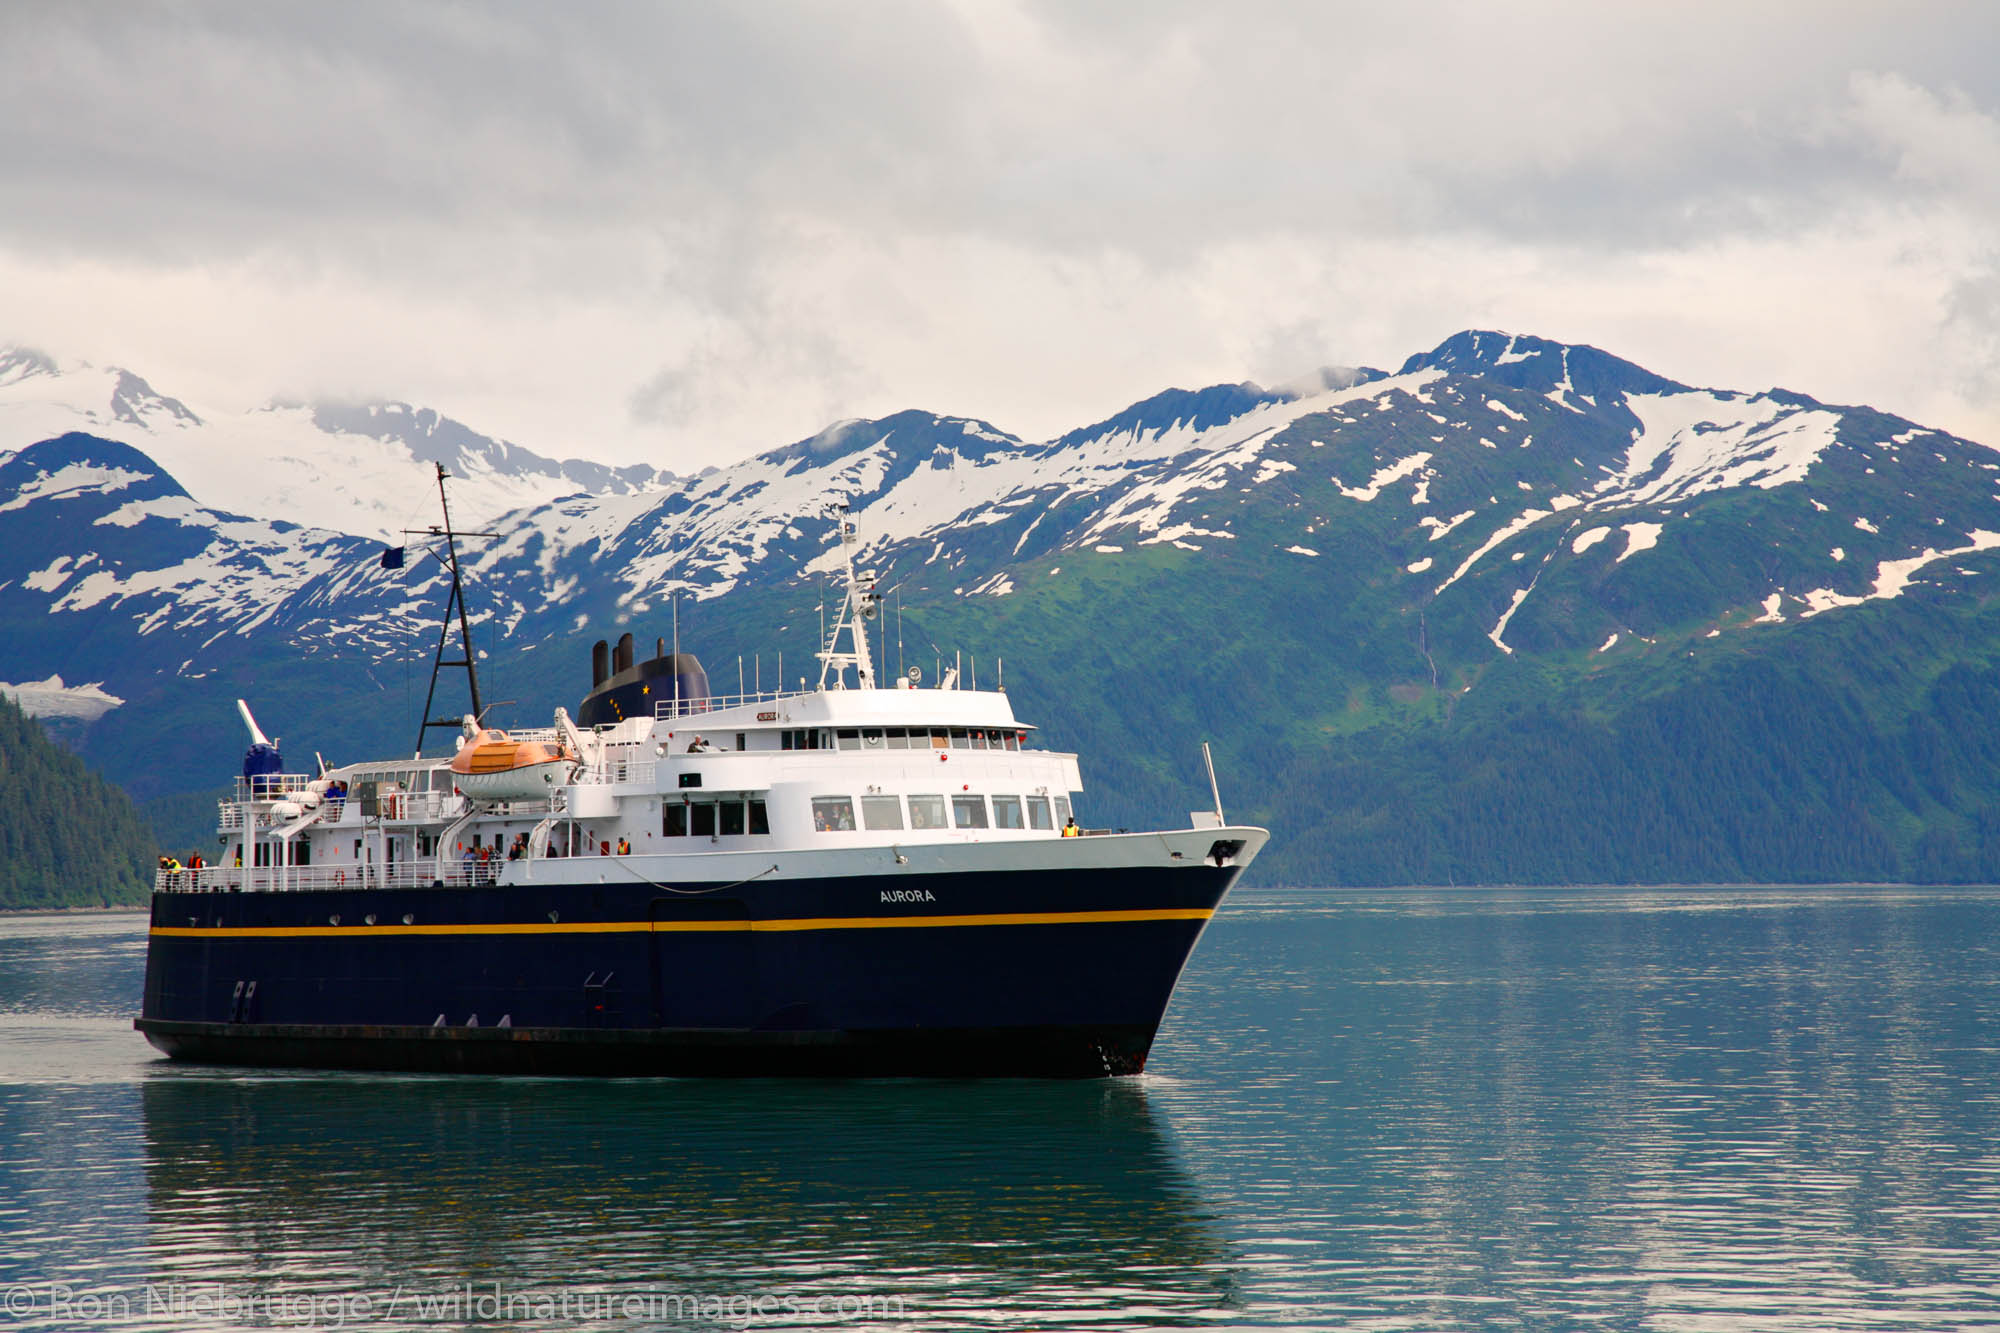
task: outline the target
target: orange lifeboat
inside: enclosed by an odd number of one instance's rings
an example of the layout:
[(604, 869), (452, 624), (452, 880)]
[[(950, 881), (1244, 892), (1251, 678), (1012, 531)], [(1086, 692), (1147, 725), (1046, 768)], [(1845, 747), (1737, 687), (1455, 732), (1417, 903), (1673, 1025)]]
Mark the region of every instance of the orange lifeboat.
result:
[(567, 783), (578, 761), (566, 748), (530, 741), (515, 741), (503, 730), (480, 730), (461, 747), (449, 765), (457, 787), (468, 796), (484, 800), (517, 800), (546, 798), (554, 788)]

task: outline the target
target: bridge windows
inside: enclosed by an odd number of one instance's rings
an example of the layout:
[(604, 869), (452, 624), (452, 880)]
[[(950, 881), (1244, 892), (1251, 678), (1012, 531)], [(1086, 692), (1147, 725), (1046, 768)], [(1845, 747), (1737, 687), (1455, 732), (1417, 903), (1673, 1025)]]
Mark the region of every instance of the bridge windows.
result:
[(770, 833), (767, 802), (760, 798), (725, 798), (689, 802), (669, 801), (662, 804), (662, 834), (666, 837), (726, 837), (766, 835)]

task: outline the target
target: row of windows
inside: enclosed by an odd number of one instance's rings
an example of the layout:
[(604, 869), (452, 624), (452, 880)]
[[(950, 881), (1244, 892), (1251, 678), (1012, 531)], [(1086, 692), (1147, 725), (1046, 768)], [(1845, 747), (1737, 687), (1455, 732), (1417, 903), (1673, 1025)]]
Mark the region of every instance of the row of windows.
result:
[[(813, 821), (816, 831), (970, 829), (1028, 829), (1050, 831), (1069, 822), (1072, 813), (1068, 797), (963, 794), (865, 795), (860, 798), (860, 823), (856, 822), (856, 801), (847, 795), (812, 798)], [(662, 804), (663, 837), (769, 835), (768, 803), (756, 797)]]
[(662, 833), (666, 837), (765, 835), (770, 832), (766, 801), (760, 799), (735, 799), (729, 800), (663, 804)]
[[(906, 797), (894, 795), (865, 795), (860, 798), (860, 828), (874, 831), (990, 828), (1052, 830), (1069, 821), (1072, 811), (1067, 797), (992, 795), (966, 794), (944, 795), (919, 794)], [(814, 828), (821, 832), (851, 831), (857, 829), (855, 802), (850, 796), (816, 796), (812, 801)]]
[(836, 748), (843, 750), (959, 749), (1019, 751), (1026, 733), (985, 728), (870, 727), (858, 728), (785, 730), (779, 733), (783, 750), (806, 750)]

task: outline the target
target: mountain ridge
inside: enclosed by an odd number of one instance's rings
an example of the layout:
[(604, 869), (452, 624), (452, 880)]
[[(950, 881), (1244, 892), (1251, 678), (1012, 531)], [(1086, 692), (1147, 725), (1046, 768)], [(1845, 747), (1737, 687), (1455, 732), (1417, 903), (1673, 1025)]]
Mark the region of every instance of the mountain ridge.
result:
[(188, 490), (215, 508), (388, 539), (409, 523), (409, 463), (442, 463), (460, 479), (459, 504), (473, 526), (513, 509), (575, 493), (629, 493), (671, 482), (675, 474), (644, 465), (615, 466), (577, 458), (556, 459), (478, 431), (447, 415), (401, 402), (273, 401), (249, 412), (198, 411), (123, 367), (62, 362), (41, 351), (18, 346), (0, 349), (0, 445), (15, 447), (75, 431), (131, 436)]
[[(627, 494), (570, 494), (511, 512), (499, 539), (467, 555), (479, 649), (510, 697), (569, 702), (593, 637), (661, 633), (675, 601), (683, 639), (761, 676), (773, 645), (810, 661), (823, 585), (835, 566), (823, 507), (844, 501), (895, 608), (896, 653), (913, 650), (928, 676), (954, 643), (1004, 658), (1024, 712), (1106, 771), (1095, 798), (1123, 820), (1173, 808), (1186, 773), (1169, 755), (1178, 738), (1207, 733), (1250, 780), (1246, 808), (1297, 822), (1295, 850), (1273, 847), (1274, 872), (1340, 877), (1316, 846), (1379, 846), (1351, 863), (1451, 879), (1470, 874), (1467, 847), (1416, 856), (1417, 830), (1349, 802), (1301, 809), (1286, 794), (1293, 783), (1353, 782), (1361, 755), (1401, 782), (1411, 810), (1457, 791), (1476, 818), (1435, 812), (1439, 827), (1491, 829), (1505, 791), (1466, 783), (1516, 725), (1550, 773), (1603, 750), (1607, 717), (1626, 751), (1680, 772), (1646, 736), (1688, 698), (1708, 700), (1683, 730), (1737, 706), (1703, 694), (1714, 673), (1744, 672), (1743, 729), (1802, 728), (1797, 699), (1824, 696), (1881, 731), (1839, 761), (1919, 735), (1930, 684), (1992, 652), (1986, 610), (2000, 532), (1994, 451), (1869, 408), (1831, 407), (1800, 393), (1693, 389), (1594, 348), (1469, 329), (1387, 371), (1330, 372), (1279, 391), (1246, 384), (1164, 391), (1096, 424), (1032, 443), (979, 420), (914, 410), (833, 427), (721, 469)], [(392, 683), (427, 661), (444, 587), (420, 553), (400, 575), (380, 570), (370, 540), (226, 515), (132, 480), (57, 487), (63, 467), (133, 472), (134, 459), (68, 436), (0, 460), (0, 520), (30, 538), (0, 558), (0, 628), (56, 627), (56, 644), (0, 637), (0, 680), (89, 680), (128, 703), (100, 715), (83, 743), (96, 756), (131, 745), (144, 717), (215, 718), (233, 690), (263, 691), (308, 730), (393, 752), (408, 740)], [(1850, 774), (1864, 811), (1848, 844), (1800, 862), (1817, 874), (1879, 863), (1978, 866), (1984, 757), (1969, 756), (1947, 802)], [(1607, 879), (1641, 864), (1709, 873), (1726, 864), (1638, 825), (1628, 854), (1589, 842)], [(1829, 656), (1882, 623), (1925, 648), (1896, 674), (1863, 680)], [(1588, 859), (1508, 844), (1493, 864), (1573, 875)], [(140, 795), (167, 797), (194, 785), (197, 767), (137, 778)], [(1953, 857), (1916, 847), (1942, 828), (1959, 840)], [(1659, 809), (1707, 809), (1678, 788), (1658, 794)], [(1942, 696), (1958, 711), (1984, 686)], [(1797, 802), (1834, 801), (1805, 782)], [(1644, 793), (1626, 773), (1606, 788)], [(201, 770), (227, 775), (227, 750)], [(1734, 753), (1718, 734), (1701, 753)]]

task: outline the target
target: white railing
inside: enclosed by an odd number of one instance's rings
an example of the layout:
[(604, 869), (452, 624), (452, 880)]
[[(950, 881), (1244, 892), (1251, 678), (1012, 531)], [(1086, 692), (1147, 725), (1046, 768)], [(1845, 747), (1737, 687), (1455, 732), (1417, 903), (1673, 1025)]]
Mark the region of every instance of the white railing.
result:
[(656, 720), (695, 715), (758, 703), (776, 703), (783, 700), (807, 697), (816, 692), (795, 690), (774, 690), (734, 694), (711, 695), (705, 699), (666, 699), (655, 703), (653, 714)]
[(379, 816), (391, 822), (435, 823), (454, 817), (463, 811), (466, 802), (463, 796), (448, 792), (423, 792), (419, 793), (390, 793), (377, 796)]
[(235, 797), (237, 801), (278, 798), (291, 793), (306, 790), (314, 780), (313, 775), (303, 774), (280, 774), (260, 775), (254, 778), (237, 777), (235, 781)]
[(576, 785), (605, 785), (627, 783), (639, 783), (650, 787), (655, 782), (657, 766), (653, 760), (638, 760), (608, 759), (600, 765), (582, 768), (575, 779)]
[[(224, 831), (241, 831), (245, 825), (245, 806), (237, 801), (223, 800), (218, 802), (218, 828)], [(247, 806), (253, 816), (253, 826), (258, 829), (272, 829), (295, 822), (299, 816), (280, 818), (268, 808), (261, 809)], [(315, 809), (319, 818), (329, 822), (337, 822), (342, 816), (344, 804), (341, 800), (321, 802)]]
[(440, 882), (453, 888), (494, 882), (503, 862), (456, 863), (440, 875), (432, 858), (390, 864), (230, 867), (209, 866), (196, 870), (157, 870), (154, 890), (164, 892), (266, 892), (429, 887)]
[[(378, 817), (390, 823), (430, 824), (446, 822), (463, 812), (466, 802), (462, 795), (443, 792), (387, 793), (377, 798)], [(218, 828), (225, 832), (240, 832), (244, 829), (246, 807), (253, 817), (252, 826), (258, 830), (269, 830), (295, 822), (297, 817), (279, 818), (268, 807), (246, 806), (236, 801), (218, 801)], [(345, 800), (323, 800), (317, 808), (320, 820), (327, 823), (339, 823), (350, 804), (359, 809), (358, 798), (351, 792)], [(508, 803), (504, 808), (509, 813), (532, 814), (551, 812), (551, 801), (541, 800)]]

